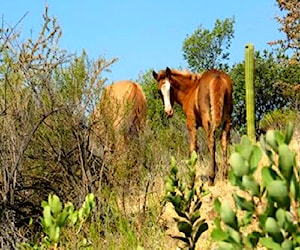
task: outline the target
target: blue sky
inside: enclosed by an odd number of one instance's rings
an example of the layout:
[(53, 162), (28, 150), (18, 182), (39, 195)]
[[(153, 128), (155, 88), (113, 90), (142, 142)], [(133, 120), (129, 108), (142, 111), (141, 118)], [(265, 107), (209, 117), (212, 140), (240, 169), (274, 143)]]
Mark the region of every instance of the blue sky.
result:
[(244, 46), (250, 42), (254, 44), (256, 50), (271, 49), (267, 42), (283, 37), (278, 31), (279, 25), (273, 17), (279, 13), (275, 0), (188, 0), (184, 1), (174, 0), (88, 0), (84, 1), (74, 0), (50, 0), (46, 1), (30, 0), (1, 0), (0, 18), (10, 25), (15, 25), (25, 13), (29, 12), (19, 27), (22, 31), (23, 38), (29, 37), (31, 29), (34, 35), (39, 33), (42, 23), (42, 16), (45, 4), (49, 7), (49, 15), (56, 17), (63, 31), (63, 35), (60, 42), (60, 47), (65, 49), (69, 52), (80, 54), (84, 48), (90, 58), (104, 57), (108, 59), (114, 57), (120, 58), (111, 68), (112, 72), (107, 75), (110, 81), (129, 79), (136, 80), (140, 74), (144, 73), (151, 68), (159, 70), (168, 66), (174, 68), (187, 66), (182, 55), (182, 44), (187, 35), (191, 35), (200, 25), (204, 28), (211, 30), (217, 18), (221, 20), (233, 17), (235, 18), (235, 35), (230, 50), (230, 63), (242, 62), (244, 55)]

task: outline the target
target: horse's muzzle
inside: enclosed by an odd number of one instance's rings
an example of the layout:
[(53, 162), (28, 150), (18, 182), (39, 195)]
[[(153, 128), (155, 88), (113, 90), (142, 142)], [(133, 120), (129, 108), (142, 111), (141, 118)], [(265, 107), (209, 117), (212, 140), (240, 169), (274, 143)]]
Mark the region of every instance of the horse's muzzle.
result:
[(166, 111), (165, 109), (165, 112), (167, 116), (168, 117), (172, 117), (173, 115), (173, 109), (169, 110)]

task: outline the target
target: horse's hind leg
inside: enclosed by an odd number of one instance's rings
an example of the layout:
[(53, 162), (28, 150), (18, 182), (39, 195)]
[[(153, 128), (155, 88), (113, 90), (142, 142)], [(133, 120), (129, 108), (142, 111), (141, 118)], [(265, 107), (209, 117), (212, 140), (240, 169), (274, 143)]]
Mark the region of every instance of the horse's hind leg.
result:
[(196, 153), (198, 149), (197, 144), (197, 133), (196, 122), (193, 120), (187, 120), (186, 123), (187, 129), (189, 133), (190, 149), (190, 154), (194, 151), (196, 151)]
[(226, 122), (223, 127), (222, 129), (221, 142), (222, 149), (223, 165), (221, 173), (223, 179), (227, 178), (228, 171), (227, 150), (229, 140), (230, 132), (230, 122)]
[(210, 128), (208, 132), (208, 145), (210, 156), (210, 166), (208, 172), (209, 181), (208, 182), (209, 185), (213, 185), (214, 183), (217, 170), (216, 168), (215, 151), (215, 130), (214, 128)]

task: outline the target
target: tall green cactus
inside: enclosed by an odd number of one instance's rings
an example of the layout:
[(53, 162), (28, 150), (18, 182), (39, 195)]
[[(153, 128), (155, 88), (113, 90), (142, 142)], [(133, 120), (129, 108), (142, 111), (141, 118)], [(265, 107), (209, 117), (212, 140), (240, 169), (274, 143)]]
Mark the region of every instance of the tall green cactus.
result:
[(254, 80), (254, 46), (251, 44), (247, 44), (245, 47), (245, 78), (246, 100), (246, 108), (247, 130), (247, 134), (249, 138), (252, 142), (255, 142), (255, 101)]

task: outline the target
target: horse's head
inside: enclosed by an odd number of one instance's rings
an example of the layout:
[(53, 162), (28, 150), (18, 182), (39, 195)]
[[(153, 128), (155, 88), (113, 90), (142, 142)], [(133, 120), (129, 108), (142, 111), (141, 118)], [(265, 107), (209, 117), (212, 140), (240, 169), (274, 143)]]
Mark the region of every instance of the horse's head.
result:
[(174, 91), (171, 84), (171, 72), (170, 68), (167, 67), (166, 70), (160, 70), (157, 74), (154, 70), (152, 73), (152, 74), (154, 78), (157, 82), (158, 84), (158, 88), (162, 98), (164, 105), (164, 110), (168, 117), (171, 117), (173, 114), (174, 95)]

